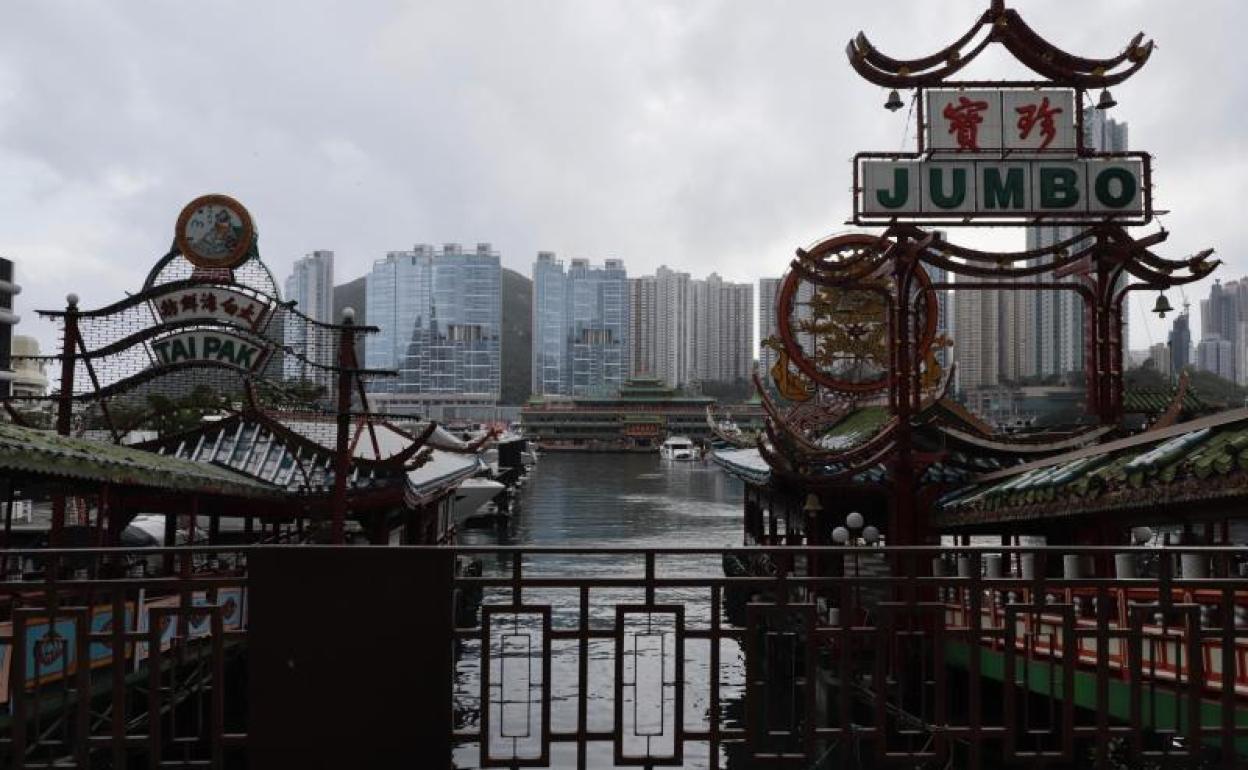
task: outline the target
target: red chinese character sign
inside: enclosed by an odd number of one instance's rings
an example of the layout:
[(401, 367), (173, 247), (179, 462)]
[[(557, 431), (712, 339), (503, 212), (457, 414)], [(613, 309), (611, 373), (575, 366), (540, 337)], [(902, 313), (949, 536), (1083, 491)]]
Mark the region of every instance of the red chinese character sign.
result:
[(995, 90), (931, 90), (926, 93), (928, 130), (926, 148), (934, 152), (997, 152), (1001, 151), (1056, 152), (1072, 153), (1078, 150), (1073, 91), (1063, 89), (999, 89)]
[(1000, 149), (1002, 140), (1000, 94), (995, 92), (933, 92), (928, 95), (929, 136), (927, 145), (934, 150), (950, 150), (976, 152), (987, 149)]

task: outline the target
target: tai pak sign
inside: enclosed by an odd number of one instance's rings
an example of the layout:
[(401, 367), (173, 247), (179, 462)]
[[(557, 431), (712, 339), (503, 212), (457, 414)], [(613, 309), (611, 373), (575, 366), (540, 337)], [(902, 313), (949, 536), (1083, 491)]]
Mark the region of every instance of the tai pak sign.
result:
[(270, 351), (269, 346), (230, 332), (218, 330), (194, 330), (181, 332), (153, 340), (149, 343), (160, 363), (166, 365), (188, 362), (206, 362), (222, 364), (247, 371), (255, 371), (263, 364)]
[(899, 222), (1002, 220), (1078, 223), (1093, 220), (1140, 224), (1152, 218), (1150, 158), (1145, 153), (1093, 152), (1082, 139), (1073, 90), (1051, 89), (933, 90), (924, 91), (924, 126), (918, 153), (860, 153), (855, 159), (855, 221), (860, 224)]

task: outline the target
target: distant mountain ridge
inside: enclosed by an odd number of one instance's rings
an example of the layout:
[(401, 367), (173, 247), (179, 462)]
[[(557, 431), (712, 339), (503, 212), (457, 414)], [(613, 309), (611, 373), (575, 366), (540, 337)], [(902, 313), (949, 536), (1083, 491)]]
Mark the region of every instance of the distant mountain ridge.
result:
[(502, 317), (501, 363), (501, 390), (500, 403), (506, 405), (523, 405), (531, 395), (532, 339), (532, 279), (505, 267), (501, 271)]

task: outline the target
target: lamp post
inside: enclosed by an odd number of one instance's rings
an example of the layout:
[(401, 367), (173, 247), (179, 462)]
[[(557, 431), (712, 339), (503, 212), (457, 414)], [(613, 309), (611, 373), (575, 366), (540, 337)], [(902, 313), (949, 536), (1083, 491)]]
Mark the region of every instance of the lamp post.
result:
[[(806, 515), (805, 529), (807, 546), (822, 545), (819, 526), (819, 515), (822, 510), (822, 505), (817, 494), (808, 493), (802, 509)], [(819, 560), (815, 553), (808, 552), (805, 559), (808, 576), (813, 577), (819, 575)], [(818, 594), (818, 587), (814, 591)]]

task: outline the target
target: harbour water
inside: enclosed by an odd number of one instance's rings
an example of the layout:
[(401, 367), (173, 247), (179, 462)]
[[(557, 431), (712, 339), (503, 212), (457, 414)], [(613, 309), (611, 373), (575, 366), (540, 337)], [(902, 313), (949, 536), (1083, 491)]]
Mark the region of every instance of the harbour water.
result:
[(664, 461), (655, 454), (614, 454), (546, 453), (529, 476), (521, 495), (521, 509), (506, 529), (497, 531), (469, 530), (461, 540), (462, 544), (541, 545), (575, 547), (658, 547), (680, 545), (719, 547), (742, 544), (742, 483), (722, 471), (710, 461)]
[[(702, 546), (717, 548), (742, 544), (742, 484), (710, 462), (661, 460), (656, 454), (545, 454), (526, 480), (519, 509), (507, 525), (491, 530), (467, 530), (460, 535), (462, 545), (507, 545), (582, 548)], [(630, 752), (668, 753), (674, 736), (672, 687), (663, 687), (664, 669), (671, 678), (671, 646), (651, 649), (632, 646), (624, 676), (639, 681), (654, 675), (663, 703), (641, 704), (626, 702), (625, 749)], [(491, 753), (532, 757), (539, 749), (541, 708), (530, 691), (503, 692), (504, 682), (494, 694), (514, 703), (490, 712)], [(526, 555), (525, 576), (634, 577), (642, 574), (643, 560), (631, 555)], [(578, 724), (576, 683), (580, 651), (575, 640), (555, 640), (552, 646), (550, 725), (554, 731), (575, 730)], [(614, 715), (614, 641), (596, 638), (589, 643), (587, 728), (611, 732)], [(510, 624), (504, 635), (523, 644), (512, 648), (502, 639), (492, 647), (491, 685), (517, 677), (507, 674), (521, 664), (529, 691), (534, 683), (528, 651), (540, 642), (540, 626), (532, 615), (497, 616), (497, 621)], [(685, 687), (682, 720), (686, 730), (707, 729), (709, 704), (710, 649), (706, 640), (686, 639), (683, 658)], [(743, 663), (739, 646), (726, 640), (720, 647), (720, 707), (725, 726), (735, 724), (743, 688)], [(524, 605), (550, 605), (554, 629), (575, 629), (580, 621), (581, 601), (576, 589), (525, 589)], [(616, 624), (615, 605), (644, 601), (642, 590), (594, 588), (589, 604), (590, 628), (613, 628)], [(457, 710), (461, 726), (479, 725), (479, 674), (465, 654), (457, 671)], [(656, 592), (655, 603), (683, 603), (686, 628), (706, 627), (709, 622), (709, 590), (674, 589)], [(656, 566), (659, 574), (668, 576), (722, 574), (718, 556), (667, 559)], [(670, 618), (654, 614), (645, 630), (635, 626), (646, 618), (628, 617), (624, 634), (634, 641), (656, 630), (670, 640)], [(610, 740), (589, 745), (584, 763), (589, 767), (614, 767)], [(710, 767), (709, 746), (692, 742), (684, 744), (684, 768)], [(576, 767), (579, 762), (572, 745), (552, 745), (550, 767)], [(462, 745), (456, 753), (457, 768), (478, 767), (480, 746), (474, 742)], [(481, 565), (485, 575), (509, 575), (510, 559), (485, 554)], [(506, 604), (511, 600), (509, 591), (487, 590), (483, 603)], [(731, 750), (720, 755), (719, 767), (736, 766)]]

